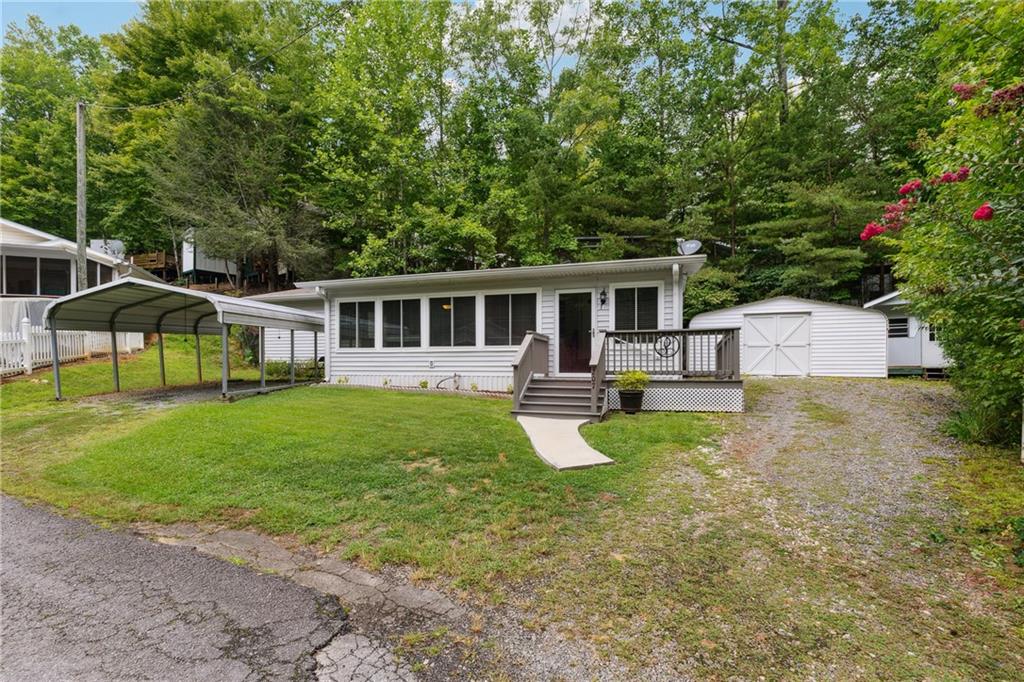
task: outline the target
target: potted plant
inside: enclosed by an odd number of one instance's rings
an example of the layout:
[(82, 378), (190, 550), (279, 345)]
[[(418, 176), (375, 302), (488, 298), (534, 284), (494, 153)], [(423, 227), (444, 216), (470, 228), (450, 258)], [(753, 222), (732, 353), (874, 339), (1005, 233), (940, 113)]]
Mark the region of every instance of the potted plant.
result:
[(627, 414), (634, 414), (640, 410), (642, 405), (644, 392), (650, 381), (650, 376), (645, 372), (636, 370), (621, 373), (616, 377), (615, 387), (618, 391), (620, 399), (620, 408)]

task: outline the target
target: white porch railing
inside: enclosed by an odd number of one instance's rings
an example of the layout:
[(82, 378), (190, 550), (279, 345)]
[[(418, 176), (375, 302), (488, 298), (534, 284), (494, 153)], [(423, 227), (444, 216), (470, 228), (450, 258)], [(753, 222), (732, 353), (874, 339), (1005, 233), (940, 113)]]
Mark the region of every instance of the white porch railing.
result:
[[(19, 374), (31, 374), (34, 369), (52, 364), (50, 331), (41, 326), (32, 326), (27, 318), (21, 321), (19, 332), (0, 332), (0, 376), (9, 376)], [(87, 358), (94, 354), (111, 353), (110, 334), (105, 332), (59, 330), (57, 336), (59, 357), (62, 362)], [(117, 332), (118, 351), (132, 352), (144, 348), (144, 334), (132, 332)]]

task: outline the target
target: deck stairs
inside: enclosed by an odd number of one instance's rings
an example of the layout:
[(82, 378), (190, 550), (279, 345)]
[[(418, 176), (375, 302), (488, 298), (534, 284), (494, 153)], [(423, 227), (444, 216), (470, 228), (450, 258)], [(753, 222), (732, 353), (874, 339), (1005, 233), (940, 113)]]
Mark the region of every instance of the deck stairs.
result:
[(591, 378), (533, 376), (529, 380), (518, 409), (512, 412), (517, 415), (537, 416), (572, 419), (584, 419), (599, 422), (607, 408), (606, 388), (602, 387), (598, 397), (598, 406), (596, 411), (591, 410)]

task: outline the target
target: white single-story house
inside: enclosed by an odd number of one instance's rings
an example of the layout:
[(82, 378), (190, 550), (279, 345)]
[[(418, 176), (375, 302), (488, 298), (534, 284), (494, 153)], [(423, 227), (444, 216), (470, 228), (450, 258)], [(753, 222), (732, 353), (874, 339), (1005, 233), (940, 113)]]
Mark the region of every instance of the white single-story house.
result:
[[(512, 393), (516, 413), (598, 417), (618, 404), (616, 392), (605, 390), (617, 373), (634, 368), (648, 372), (654, 379), (645, 396), (644, 409), (742, 410), (742, 385), (739, 375), (735, 329), (690, 332), (682, 329), (684, 294), (687, 278), (703, 267), (704, 255), (652, 258), (299, 282), (299, 292), (281, 292), (254, 297), (258, 300), (309, 309), (318, 306), (325, 316), (325, 338), (321, 339), (327, 382), (369, 386), (449, 388)], [(267, 357), (281, 357), (278, 340), (267, 336)], [(709, 351), (701, 354), (691, 352), (697, 345)]]
[[(46, 306), (57, 298), (77, 292), (77, 247), (73, 241), (0, 217), (0, 375), (15, 374), (49, 362), (43, 316)], [(114, 242), (103, 241), (104, 249), (86, 248), (88, 287), (116, 281), (129, 275), (155, 279), (107, 250)], [(110, 352), (110, 336), (83, 333), (75, 337), (62, 338), (64, 359), (82, 358), (94, 353)], [(144, 344), (143, 334), (124, 333), (119, 336), (119, 349), (126, 351), (140, 350)]]
[(888, 323), (888, 365), (890, 374), (910, 374), (943, 375), (949, 362), (937, 340), (934, 328), (924, 323), (908, 312), (909, 302), (901, 296), (899, 290), (865, 303), (864, 308), (878, 310), (886, 316)]
[(887, 321), (884, 315), (875, 310), (786, 296), (781, 296), (696, 315), (688, 326), (690, 330), (739, 327), (740, 363), (742, 373), (763, 376), (801, 376), (886, 377), (888, 373), (886, 354)]

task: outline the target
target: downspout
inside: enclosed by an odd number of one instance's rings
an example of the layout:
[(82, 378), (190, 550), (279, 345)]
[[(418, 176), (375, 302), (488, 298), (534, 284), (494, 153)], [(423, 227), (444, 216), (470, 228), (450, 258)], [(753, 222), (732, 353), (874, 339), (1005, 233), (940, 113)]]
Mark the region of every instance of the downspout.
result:
[(673, 291), (673, 297), (675, 304), (673, 307), (673, 329), (682, 329), (683, 321), (683, 311), (686, 276), (681, 273), (681, 269), (679, 263), (674, 263), (672, 267)]
[[(322, 286), (316, 286), (313, 292), (324, 300), (324, 332), (323, 336), (324, 344), (324, 374), (323, 381), (327, 383), (331, 383), (331, 348), (329, 340), (330, 320), (330, 300), (328, 295)], [(314, 351), (314, 372), (317, 359)], [(314, 342), (316, 333), (314, 331)]]

